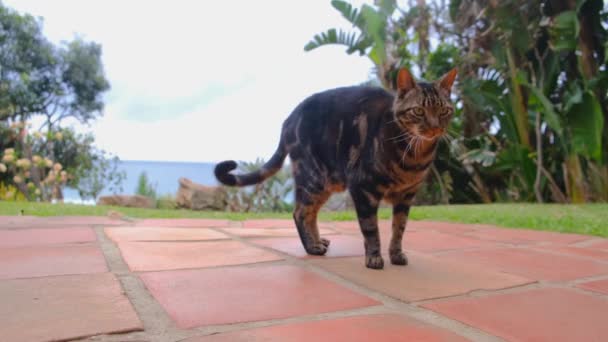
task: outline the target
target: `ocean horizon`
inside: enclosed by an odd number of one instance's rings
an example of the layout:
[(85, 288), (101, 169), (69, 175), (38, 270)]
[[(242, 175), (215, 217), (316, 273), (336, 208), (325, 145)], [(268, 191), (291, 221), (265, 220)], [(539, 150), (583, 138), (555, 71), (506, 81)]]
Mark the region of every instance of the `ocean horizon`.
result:
[[(175, 195), (179, 187), (178, 179), (184, 177), (189, 179), (196, 183), (209, 186), (216, 186), (218, 183), (213, 173), (215, 163), (209, 162), (184, 162), (162, 161), (143, 161), (121, 160), (118, 165), (118, 169), (124, 171), (126, 176), (122, 183), (123, 191), (118, 194), (132, 195), (135, 194), (139, 177), (142, 172), (146, 173), (149, 181), (155, 188), (158, 196), (169, 195)], [(94, 204), (95, 202), (91, 200), (83, 200), (75, 189), (69, 188), (64, 188), (64, 201), (67, 203), (75, 203)], [(106, 188), (101, 192), (101, 196), (113, 194)]]

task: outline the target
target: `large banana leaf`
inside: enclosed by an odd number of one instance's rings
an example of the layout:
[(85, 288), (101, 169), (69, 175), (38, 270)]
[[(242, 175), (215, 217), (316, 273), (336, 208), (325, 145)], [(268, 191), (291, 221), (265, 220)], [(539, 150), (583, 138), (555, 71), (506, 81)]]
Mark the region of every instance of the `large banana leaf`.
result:
[(342, 14), (343, 17), (356, 27), (363, 31), (365, 30), (364, 26), (364, 22), (360, 12), (349, 3), (345, 1), (339, 0), (331, 0), (331, 5)]
[(576, 49), (580, 27), (580, 24), (578, 20), (576, 11), (572, 10), (573, 11), (564, 11), (554, 18), (550, 28), (550, 46), (556, 51), (571, 51)]
[(525, 86), (529, 88), (536, 100), (542, 107), (542, 112), (544, 119), (551, 128), (561, 137), (563, 131), (560, 118), (554, 109), (554, 105), (550, 101), (543, 93), (542, 90), (535, 86), (528, 83), (521, 83)]
[(604, 119), (600, 103), (591, 91), (585, 91), (582, 97), (582, 101), (573, 105), (568, 113), (568, 120), (572, 135), (572, 146), (575, 152), (594, 159), (600, 163), (602, 160), (602, 136), (604, 125)]
[(386, 32), (386, 16), (369, 5), (362, 5), (361, 14), (363, 16), (366, 28), (366, 36), (372, 37), (373, 43), (373, 47), (370, 53), (370, 57), (376, 65), (381, 66), (383, 65), (386, 58), (386, 50), (385, 46)]

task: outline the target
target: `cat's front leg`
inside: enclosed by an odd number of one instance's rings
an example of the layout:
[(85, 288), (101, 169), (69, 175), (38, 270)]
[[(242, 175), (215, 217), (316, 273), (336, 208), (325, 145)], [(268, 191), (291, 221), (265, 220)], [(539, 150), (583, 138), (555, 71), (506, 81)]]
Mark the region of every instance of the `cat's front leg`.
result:
[(378, 228), (377, 212), (381, 197), (373, 190), (366, 189), (362, 187), (352, 187), (350, 191), (356, 210), (361, 231), (364, 237), (365, 257), (366, 267), (374, 269), (382, 269), (385, 265), (381, 255), (380, 240)]
[(393, 205), (392, 231), (392, 235), (389, 248), (389, 252), (391, 263), (395, 265), (407, 265), (408, 261), (407, 257), (402, 250), (402, 241), (408, 217), (410, 209), (409, 203), (398, 203)]

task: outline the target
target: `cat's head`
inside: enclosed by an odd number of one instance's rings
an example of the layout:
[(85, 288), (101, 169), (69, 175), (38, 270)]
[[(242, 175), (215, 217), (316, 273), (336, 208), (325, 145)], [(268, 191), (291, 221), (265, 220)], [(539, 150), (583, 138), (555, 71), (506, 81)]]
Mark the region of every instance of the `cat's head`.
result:
[(394, 118), (401, 130), (414, 136), (429, 140), (436, 139), (443, 135), (446, 131), (454, 112), (453, 104), (450, 100), (450, 95), (452, 86), (457, 74), (456, 67), (443, 76), (438, 80), (432, 83), (416, 82), (410, 73), (407, 69), (400, 69), (397, 80), (397, 95), (393, 107)]

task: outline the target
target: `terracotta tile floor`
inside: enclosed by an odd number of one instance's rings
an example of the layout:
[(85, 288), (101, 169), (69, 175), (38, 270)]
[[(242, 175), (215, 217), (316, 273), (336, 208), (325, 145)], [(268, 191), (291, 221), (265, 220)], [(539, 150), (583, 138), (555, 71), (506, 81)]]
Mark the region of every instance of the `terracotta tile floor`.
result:
[(608, 316), (608, 300), (569, 289), (557, 288), (542, 288), (525, 291), (479, 297), (448, 300), (423, 305), (423, 306), (508, 340), (517, 341), (603, 341), (608, 337), (608, 326), (605, 321)]
[[(364, 268), (363, 241), (356, 222), (324, 222), (320, 224), (322, 234), (332, 241), (325, 257), (308, 257), (304, 251), (291, 220), (252, 220), (241, 222), (189, 219), (152, 219), (133, 222), (101, 217), (0, 217), (0, 340), (15, 341), (71, 340), (96, 335), (91, 341), (308, 341), (312, 340), (351, 341), (600, 341), (608, 341), (608, 240), (586, 236), (427, 221), (409, 222), (404, 244), (409, 260), (409, 266), (392, 266), (386, 256), (384, 270), (372, 270)], [(385, 220), (380, 223), (383, 253), (390, 238), (390, 222)]]
[(145, 273), (140, 276), (152, 294), (163, 306), (180, 327), (187, 328), (205, 325), (228, 324), (284, 318), (352, 309), (381, 304), (365, 296), (360, 295), (301, 268), (288, 265), (275, 265), (269, 266), (217, 268), (211, 269)]

